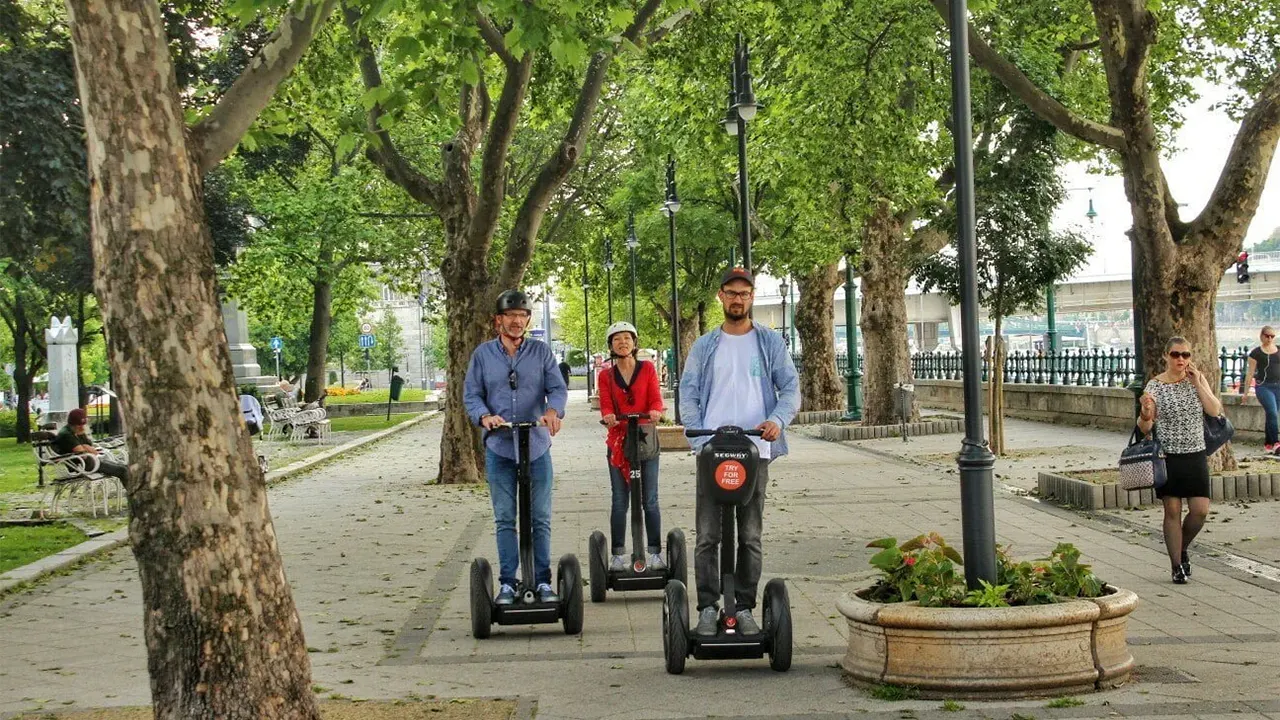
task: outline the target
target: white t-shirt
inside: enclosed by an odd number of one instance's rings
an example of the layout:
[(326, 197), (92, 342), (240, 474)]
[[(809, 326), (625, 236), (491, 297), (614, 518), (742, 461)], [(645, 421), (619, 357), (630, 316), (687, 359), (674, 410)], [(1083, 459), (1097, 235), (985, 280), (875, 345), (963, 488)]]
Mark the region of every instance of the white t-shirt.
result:
[[(712, 429), (727, 425), (733, 425), (748, 429), (754, 428), (766, 420), (762, 381), (763, 363), (756, 332), (754, 328), (745, 335), (722, 334), (716, 350), (712, 368), (711, 390), (703, 420), (704, 427)], [(770, 459), (771, 442), (753, 436), (761, 459)]]

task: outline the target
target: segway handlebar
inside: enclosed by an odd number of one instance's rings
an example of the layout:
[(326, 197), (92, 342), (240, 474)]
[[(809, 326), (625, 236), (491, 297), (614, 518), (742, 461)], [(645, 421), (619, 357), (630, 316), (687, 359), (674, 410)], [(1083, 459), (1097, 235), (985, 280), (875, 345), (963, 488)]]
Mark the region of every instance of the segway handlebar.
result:
[[(648, 414), (644, 413), (626, 413), (622, 414), (615, 414), (615, 417), (620, 420), (641, 420), (648, 419)], [(605, 422), (602, 417), (599, 421), (600, 425), (605, 425)]]
[(536, 421), (526, 422), (504, 422), (493, 427), (498, 428), (517, 429), (520, 428), (532, 428), (541, 426), (545, 424), (545, 422), (542, 418)]
[(762, 431), (758, 429), (745, 429), (735, 426), (723, 426), (716, 429), (686, 429), (685, 432), (686, 437), (707, 437), (719, 435), (741, 435), (757, 437), (762, 436)]

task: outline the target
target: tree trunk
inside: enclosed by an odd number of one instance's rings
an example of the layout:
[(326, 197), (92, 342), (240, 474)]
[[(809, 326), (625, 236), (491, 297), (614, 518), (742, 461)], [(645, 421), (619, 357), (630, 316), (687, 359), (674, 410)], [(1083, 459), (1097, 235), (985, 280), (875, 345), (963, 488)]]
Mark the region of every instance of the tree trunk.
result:
[(264, 483), (235, 399), (233, 374), (214, 283), (216, 274), (203, 211), (201, 174), (191, 150), (158, 5), (152, 0), (123, 0), (109, 4), (67, 0), (78, 81), (85, 117), (92, 196), (91, 211), (96, 293), (100, 299), (120, 401), (128, 425), (130, 538), (142, 581), (145, 638), (155, 717), (161, 720), (184, 718), (318, 718), (304, 637), (276, 542)]
[[(895, 423), (893, 393), (895, 384), (913, 382), (907, 335), (906, 291), (908, 274), (902, 225), (893, 213), (889, 202), (881, 200), (865, 225), (859, 265), (863, 298), (860, 325), (865, 347), (865, 371), (863, 377), (863, 423), (867, 425), (885, 425)], [(918, 419), (918, 410), (913, 407), (911, 420)]]
[(1002, 336), (1002, 318), (996, 317), (994, 321), (994, 335), (989, 339), (984, 354), (990, 368), (987, 394), (989, 447), (994, 455), (999, 456), (1004, 455), (1003, 414), (1003, 371), (1006, 352)]
[[(332, 322), (331, 312), (332, 298), (332, 284), (326, 279), (313, 281), (313, 308), (310, 329), (307, 372), (304, 395), (304, 401), (309, 403), (319, 400), (326, 383), (327, 350)], [(320, 259), (321, 267), (326, 269), (332, 261), (332, 253), (322, 252)], [(323, 269), (320, 274), (327, 278)]]
[(692, 345), (701, 334), (696, 308), (695, 312), (687, 317), (681, 317), (680, 324), (680, 367), (683, 371), (685, 361), (691, 349)]
[(13, 338), (15, 363), (14, 378), (17, 394), (17, 415), (15, 428), (16, 442), (22, 444), (29, 443), (32, 429), (31, 422), (30, 402), (32, 393), (32, 382), (36, 370), (27, 362), (29, 326), (24, 305), (20, 293), (15, 293), (13, 310), (14, 320), (14, 329)]
[[(448, 313), (446, 317), (447, 337), (447, 381), (440, 461), (439, 482), (447, 484), (478, 483), (485, 480), (484, 459), (481, 432), (470, 421), (463, 402), (465, 376), (472, 354), (479, 344), (492, 337), (493, 318), (491, 298), (475, 289), (486, 287), (488, 279), (481, 264), (468, 265), (448, 258), (443, 266), (455, 272), (442, 273)], [(528, 418), (506, 418), (510, 420), (528, 420)]]
[(803, 348), (803, 360), (800, 380), (801, 398), (801, 411), (824, 411), (845, 409), (846, 386), (837, 369), (833, 323), (834, 309), (834, 292), (842, 281), (839, 263), (833, 263), (796, 276), (799, 293), (795, 308), (793, 322)]

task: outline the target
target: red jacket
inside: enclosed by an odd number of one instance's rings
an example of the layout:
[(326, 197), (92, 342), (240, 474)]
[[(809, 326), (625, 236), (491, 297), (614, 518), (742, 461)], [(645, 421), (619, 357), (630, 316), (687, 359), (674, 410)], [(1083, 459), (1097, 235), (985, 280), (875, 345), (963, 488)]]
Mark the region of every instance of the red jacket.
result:
[[(613, 365), (602, 369), (598, 377), (601, 416), (643, 413), (665, 410), (657, 372), (653, 364), (648, 361), (639, 361), (629, 389), (619, 385)], [(606, 441), (610, 465), (621, 469), (624, 478), (630, 478), (630, 469), (623, 450), (627, 424), (621, 421), (609, 430)], [(649, 423), (648, 418), (640, 423)]]

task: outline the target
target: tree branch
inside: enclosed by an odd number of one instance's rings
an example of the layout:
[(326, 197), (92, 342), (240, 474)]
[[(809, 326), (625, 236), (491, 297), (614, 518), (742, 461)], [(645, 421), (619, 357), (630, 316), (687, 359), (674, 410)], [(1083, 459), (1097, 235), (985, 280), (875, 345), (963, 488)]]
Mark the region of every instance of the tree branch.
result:
[(1220, 260), (1223, 256), (1236, 252), (1247, 229), (1248, 221), (1256, 213), (1280, 135), (1280, 70), (1276, 70), (1268, 79), (1251, 108), (1243, 119), (1222, 173), (1206, 208), (1191, 224), (1190, 233), (1205, 238), (1212, 257)]
[(506, 174), (506, 161), (515, 132), (531, 75), (533, 53), (526, 52), (519, 62), (509, 66), (495, 113), (490, 126), (483, 153), (479, 202), (473, 223), (487, 228), (495, 224), (500, 214), (505, 196)]
[[(978, 65), (997, 79), (1012, 93), (1020, 99), (1035, 113), (1062, 131), (1083, 141), (1118, 151), (1124, 151), (1125, 141), (1122, 131), (1114, 127), (1080, 117), (1036, 85), (1018, 67), (991, 48), (971, 26), (968, 32), (971, 56)], [(950, 23), (949, 0), (931, 0), (949, 28)]]
[(511, 52), (506, 48), (502, 33), (494, 26), (490, 18), (481, 9), (475, 8), (474, 13), (482, 37), (491, 50), (510, 68), (520, 63)]
[[(610, 50), (597, 52), (590, 61), (569, 126), (558, 148), (542, 167), (519, 210), (507, 244), (507, 255), (496, 280), (500, 287), (514, 287), (518, 285), (532, 257), (537, 233), (553, 195), (569, 175), (583, 151), (587, 137), (585, 130), (589, 126), (600, 97), (610, 64), (616, 52), (616, 47)], [(647, 0), (623, 35), (626, 40), (634, 43), (661, 4), (662, 0)]]
[[(381, 104), (375, 104), (368, 112), (367, 124), (369, 132), (378, 139), (365, 150), (367, 158), (381, 169), (388, 180), (401, 187), (414, 199), (438, 211), (443, 210), (443, 192), (439, 185), (412, 166), (397, 150), (388, 131), (381, 127), (380, 121), (384, 114)], [(380, 70), (369, 37), (359, 28), (360, 14), (356, 8), (345, 7), (344, 16), (358, 53), (362, 79), (366, 89), (371, 90), (383, 86)]]
[(250, 65), (235, 81), (206, 118), (191, 129), (192, 153), (202, 174), (216, 166), (234, 149), (258, 115), (273, 97), (278, 86), (290, 73), (336, 5), (338, 0), (294, 0), (273, 36), (255, 57)]

